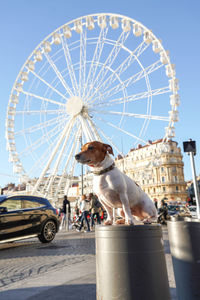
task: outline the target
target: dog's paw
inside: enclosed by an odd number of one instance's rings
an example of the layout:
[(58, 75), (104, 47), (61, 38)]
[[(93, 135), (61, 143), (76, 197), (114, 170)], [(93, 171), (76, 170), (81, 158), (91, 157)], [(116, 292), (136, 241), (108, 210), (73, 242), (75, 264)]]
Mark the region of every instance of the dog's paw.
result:
[(125, 224), (125, 219), (117, 219), (115, 223), (116, 224)]
[(112, 225), (113, 223), (113, 221), (109, 219), (108, 221), (107, 219), (104, 223), (104, 225)]
[(130, 220), (126, 220), (125, 223), (127, 225), (134, 225), (134, 221), (129, 219)]

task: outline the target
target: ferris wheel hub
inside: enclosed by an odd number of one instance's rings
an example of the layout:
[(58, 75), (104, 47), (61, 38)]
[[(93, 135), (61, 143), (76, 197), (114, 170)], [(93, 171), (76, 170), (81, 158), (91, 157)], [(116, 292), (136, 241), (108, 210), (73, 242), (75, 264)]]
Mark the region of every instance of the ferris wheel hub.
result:
[(80, 114), (83, 108), (83, 102), (81, 98), (77, 96), (74, 96), (70, 97), (67, 101), (66, 106), (66, 110), (68, 114), (72, 116), (76, 116), (76, 115)]

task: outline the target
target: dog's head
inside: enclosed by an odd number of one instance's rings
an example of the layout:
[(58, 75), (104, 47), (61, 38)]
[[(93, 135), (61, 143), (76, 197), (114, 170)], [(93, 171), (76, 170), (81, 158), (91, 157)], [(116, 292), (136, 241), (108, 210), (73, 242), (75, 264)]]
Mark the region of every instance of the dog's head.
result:
[(75, 155), (76, 160), (81, 163), (84, 164), (88, 164), (86, 165), (93, 166), (97, 165), (102, 161), (103, 161), (107, 153), (114, 155), (112, 147), (110, 145), (102, 143), (98, 141), (95, 141), (87, 143), (81, 147), (81, 152)]

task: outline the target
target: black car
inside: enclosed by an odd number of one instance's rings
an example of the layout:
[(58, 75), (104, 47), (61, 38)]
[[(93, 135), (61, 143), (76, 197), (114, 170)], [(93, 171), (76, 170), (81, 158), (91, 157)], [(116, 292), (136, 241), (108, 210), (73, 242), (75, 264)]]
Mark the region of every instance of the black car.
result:
[(57, 215), (55, 210), (47, 199), (40, 197), (31, 196), (25, 195), (10, 196), (2, 195), (0, 198), (0, 243), (13, 241), (26, 238), (37, 236), (42, 243), (48, 243), (52, 241), (55, 237), (56, 233), (58, 232), (60, 223)]

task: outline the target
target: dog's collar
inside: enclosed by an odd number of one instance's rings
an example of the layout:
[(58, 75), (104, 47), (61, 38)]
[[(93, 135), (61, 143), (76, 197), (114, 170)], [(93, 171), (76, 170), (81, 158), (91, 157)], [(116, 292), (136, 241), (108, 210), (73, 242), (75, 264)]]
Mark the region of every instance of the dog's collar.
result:
[(99, 171), (93, 171), (92, 173), (95, 175), (101, 175), (112, 170), (115, 166), (115, 165), (114, 161), (113, 164), (107, 168)]

